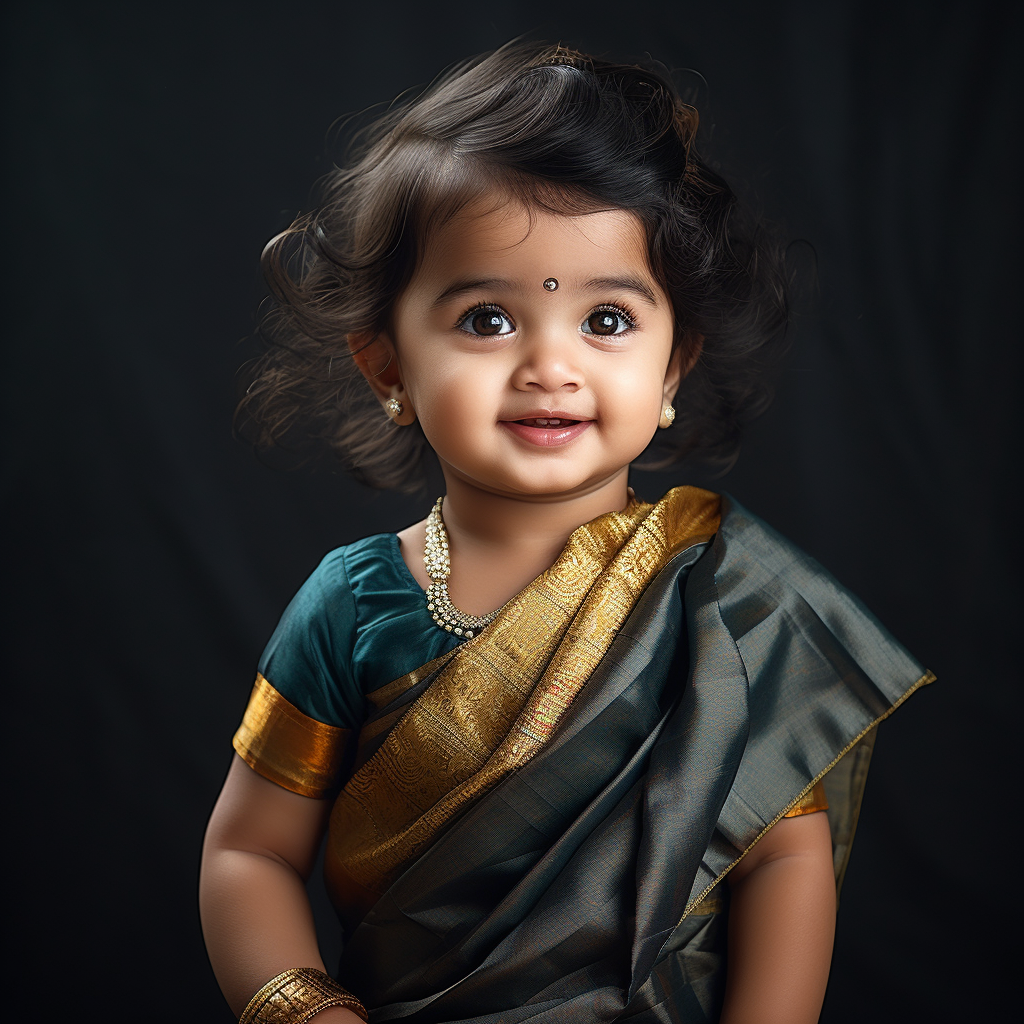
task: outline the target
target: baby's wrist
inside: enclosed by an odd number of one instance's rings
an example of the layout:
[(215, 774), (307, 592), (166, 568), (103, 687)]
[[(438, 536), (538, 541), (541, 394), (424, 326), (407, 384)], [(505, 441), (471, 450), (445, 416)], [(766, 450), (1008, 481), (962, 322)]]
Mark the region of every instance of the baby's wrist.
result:
[(362, 1019), (357, 1014), (350, 1010), (343, 1007), (329, 1007), (317, 1012), (311, 1020), (317, 1024), (363, 1024)]
[(356, 1020), (363, 1024), (366, 1019), (366, 1011), (358, 999), (322, 970), (310, 967), (288, 969), (269, 980), (250, 1000), (239, 1018), (239, 1024), (255, 1024), (262, 1020), (275, 1020), (285, 1024), (305, 1022), (314, 1019), (323, 1024), (353, 1024)]

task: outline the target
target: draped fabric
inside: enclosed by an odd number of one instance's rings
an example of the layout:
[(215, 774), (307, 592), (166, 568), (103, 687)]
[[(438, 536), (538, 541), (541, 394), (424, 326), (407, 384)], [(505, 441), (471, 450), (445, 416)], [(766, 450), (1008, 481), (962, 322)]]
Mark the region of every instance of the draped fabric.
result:
[(723, 992), (728, 889), (720, 883), (734, 864), (788, 811), (802, 807), (820, 781), (828, 793), (837, 882), (845, 869), (877, 723), (931, 678), (822, 567), (728, 499), (679, 487), (654, 506), (638, 504), (577, 530), (554, 567), (524, 591), (482, 635), (370, 695), (375, 710), (360, 733), (352, 772), (333, 806), (325, 872), (348, 935), (337, 976), (371, 1008), (371, 1021), (471, 1022), (716, 1021)]
[[(613, 650), (629, 612), (675, 553), (708, 540), (719, 526), (719, 496), (693, 488), (679, 488), (655, 506), (633, 500), (624, 511), (606, 514), (574, 532), (554, 564), (507, 604), (484, 632), (458, 649), (415, 689), (398, 697), (398, 713), (415, 694), (415, 703), (399, 718), (378, 749), (359, 766), (337, 799), (331, 818), (327, 879), (335, 904), (352, 912), (365, 910), (456, 815), (542, 750), (600, 664), (619, 655)], [(389, 718), (394, 710), (387, 706), (380, 717)]]

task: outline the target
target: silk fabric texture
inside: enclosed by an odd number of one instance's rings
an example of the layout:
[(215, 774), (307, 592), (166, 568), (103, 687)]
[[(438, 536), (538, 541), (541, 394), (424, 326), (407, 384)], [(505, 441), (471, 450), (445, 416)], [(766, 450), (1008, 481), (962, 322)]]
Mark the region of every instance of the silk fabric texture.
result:
[(325, 863), (327, 885), (347, 932), (337, 978), (369, 1007), (372, 1021), (473, 1022), (715, 1021), (724, 989), (726, 873), (772, 825), (824, 783), (838, 885), (845, 870), (877, 723), (931, 677), (823, 568), (731, 500), (694, 488), (676, 488), (654, 506), (638, 502), (577, 529), (553, 567), (516, 597), (480, 636), (367, 695), (373, 712), (344, 756), (346, 733), (308, 720), (261, 679), (234, 744), (256, 771), (307, 795), (322, 795), (340, 769), (348, 776), (332, 811)]

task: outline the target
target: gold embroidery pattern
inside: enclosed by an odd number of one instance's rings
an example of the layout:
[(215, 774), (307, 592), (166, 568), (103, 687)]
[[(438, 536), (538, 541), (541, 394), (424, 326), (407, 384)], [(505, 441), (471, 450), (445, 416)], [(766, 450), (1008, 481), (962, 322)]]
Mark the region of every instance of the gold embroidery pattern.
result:
[(575, 531), (554, 565), (507, 604), (496, 619), (477, 637), (465, 643), (341, 792), (332, 813), (326, 867), (327, 883), (338, 906), (366, 909), (400, 872), (458, 812), (540, 751), (609, 648), (617, 632), (652, 579), (676, 552), (712, 537), (719, 522), (719, 496), (696, 488), (676, 488), (654, 507), (634, 500), (623, 512), (609, 513)]

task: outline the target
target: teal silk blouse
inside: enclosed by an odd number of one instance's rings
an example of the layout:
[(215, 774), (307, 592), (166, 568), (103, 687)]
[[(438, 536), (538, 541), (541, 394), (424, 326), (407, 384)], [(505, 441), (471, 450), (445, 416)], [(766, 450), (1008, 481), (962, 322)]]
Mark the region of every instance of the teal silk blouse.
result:
[(296, 594), (284, 613), (260, 660), (259, 671), (283, 697), (306, 715), (322, 723), (358, 731), (365, 717), (365, 694), (416, 669), (456, 647), (463, 640), (438, 628), (427, 611), (424, 592), (403, 561), (396, 533), (374, 535), (330, 552)]

